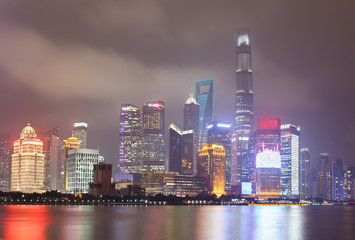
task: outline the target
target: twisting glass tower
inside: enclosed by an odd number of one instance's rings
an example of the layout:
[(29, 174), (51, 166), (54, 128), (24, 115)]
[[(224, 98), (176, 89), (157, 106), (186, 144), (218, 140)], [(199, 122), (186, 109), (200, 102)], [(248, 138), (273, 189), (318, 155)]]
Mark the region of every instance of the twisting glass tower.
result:
[(235, 139), (243, 139), (243, 141), (237, 141), (233, 148), (235, 154), (232, 169), (236, 169), (232, 173), (233, 185), (239, 185), (245, 182), (253, 181), (253, 170), (254, 162), (253, 143), (254, 139), (253, 135), (254, 125), (253, 83), (252, 70), (251, 47), (249, 29), (245, 28), (237, 29), (236, 50), (236, 81), (235, 104), (234, 135), (233, 135)]

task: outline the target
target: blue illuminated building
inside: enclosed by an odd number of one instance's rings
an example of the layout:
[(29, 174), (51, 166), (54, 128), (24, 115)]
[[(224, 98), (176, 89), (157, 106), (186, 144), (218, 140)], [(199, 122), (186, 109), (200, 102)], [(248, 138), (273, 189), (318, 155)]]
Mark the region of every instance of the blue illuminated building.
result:
[(214, 99), (213, 89), (213, 85), (214, 79), (209, 79), (211, 80), (205, 80), (196, 82), (196, 98), (199, 105), (199, 146), (200, 148), (206, 144), (207, 144), (207, 126), (213, 121)]

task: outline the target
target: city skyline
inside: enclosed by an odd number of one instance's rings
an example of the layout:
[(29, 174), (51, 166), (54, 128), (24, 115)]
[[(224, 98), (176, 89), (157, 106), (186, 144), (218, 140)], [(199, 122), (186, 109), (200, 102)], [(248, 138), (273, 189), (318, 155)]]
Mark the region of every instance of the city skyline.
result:
[[(213, 12), (213, 4), (207, 4), (205, 11), (189, 10), (188, 20), (196, 13), (201, 22), (194, 22), (186, 35), (177, 26), (172, 32), (176, 39), (157, 39), (163, 49), (152, 54), (146, 51), (141, 55), (132, 50), (140, 44), (139, 34), (131, 45), (112, 33), (115, 26), (123, 31), (121, 27), (114, 25), (95, 42), (90, 42), (90, 35), (98, 31), (93, 23), (81, 22), (67, 30), (60, 29), (62, 23), (56, 22), (58, 16), (54, 15), (48, 20), (51, 26), (58, 26), (61, 37), (36, 20), (37, 8), (27, 5), (33, 11), (21, 17), (22, 7), (12, 3), (0, 3), (7, 13), (1, 16), (1, 36), (3, 56), (0, 61), (0, 77), (2, 85), (0, 97), (0, 110), (5, 113), (1, 120), (0, 132), (11, 136), (12, 143), (22, 127), (29, 122), (37, 129), (47, 131), (57, 126), (61, 128), (60, 139), (70, 138), (73, 122), (88, 121), (89, 148), (98, 148), (109, 163), (116, 164), (118, 160), (120, 104), (129, 103), (142, 107), (145, 102), (159, 100), (166, 102), (166, 126), (173, 122), (182, 127), (183, 106), (191, 88), (197, 81), (214, 78), (214, 120), (233, 122), (235, 80), (233, 75), (235, 63), (235, 36), (237, 27), (249, 27), (252, 35), (256, 119), (270, 116), (280, 118), (282, 123), (291, 122), (302, 127), (301, 146), (310, 148), (312, 164), (316, 162), (320, 152), (329, 152), (331, 160), (342, 158), (345, 165), (353, 164), (352, 156), (354, 155), (352, 134), (355, 130), (351, 122), (355, 114), (346, 107), (355, 100), (353, 96), (354, 84), (348, 83), (352, 78), (351, 58), (354, 50), (350, 46), (352, 30), (342, 28), (347, 21), (339, 18), (333, 23), (325, 18), (331, 10), (352, 18), (346, 6), (334, 6), (329, 2), (325, 2), (325, 10), (314, 17), (315, 5), (311, 4), (308, 9), (303, 9), (299, 3), (274, 5), (269, 6), (260, 17), (231, 17), (231, 13), (225, 8), (227, 18), (212, 24), (214, 28), (227, 24), (216, 32), (209, 33), (200, 26), (207, 28), (211, 22), (204, 13), (211, 13), (216, 18), (222, 15), (219, 11)], [(160, 13), (152, 20), (155, 24), (166, 17), (171, 25), (177, 18), (165, 16), (172, 11), (172, 5), (164, 6), (154, 2), (145, 14)], [(136, 75), (112, 71), (97, 75), (86, 69), (95, 67), (99, 73), (129, 63), (141, 74)], [(74, 70), (63, 63), (70, 58), (75, 71), (73, 76), (60, 74), (56, 75), (52, 65), (42, 66), (41, 60), (52, 59), (60, 71)], [(84, 12), (74, 5), (71, 11), (62, 7), (66, 5), (45, 3), (50, 12), (60, 5), (59, 10), (74, 18), (77, 12)], [(291, 13), (292, 8), (297, 12), (305, 10), (305, 21), (300, 23), (286, 15)], [(75, 35), (71, 30), (86, 26), (87, 40)], [(293, 26), (299, 31), (295, 33), (285, 32), (285, 26), (276, 20), (285, 19), (284, 24)], [(158, 47), (151, 42), (155, 36), (144, 31), (150, 41), (146, 44), (154, 50)], [(117, 46), (110, 41), (104, 42), (103, 37), (111, 37), (122, 41)], [(80, 65), (75, 57), (87, 56), (89, 61)], [(42, 54), (32, 59), (33, 53), (25, 45), (32, 47)], [(23, 50), (20, 56), (14, 46), (21, 46), (21, 39), (29, 41), (18, 49)], [(238, 3), (242, 10), (254, 5)], [(145, 26), (143, 19), (136, 19), (139, 27)], [(269, 33), (262, 27), (274, 24)], [(169, 50), (173, 50), (175, 58), (168, 58)], [(78, 40), (78, 49), (73, 48), (73, 40)], [(134, 80), (148, 73), (146, 80)], [(167, 28), (158, 24), (156, 32)], [(127, 30), (131, 38), (138, 32)], [(152, 22), (148, 22), (147, 29), (153, 29)], [(32, 66), (27, 64), (29, 58), (33, 60)], [(89, 78), (84, 81), (79, 72)], [(127, 4), (126, 8), (132, 11), (133, 6)], [(186, 27), (187, 22), (182, 22), (180, 27)], [(84, 8), (88, 10), (96, 6), (91, 5)], [(85, 14), (79, 19), (88, 20)], [(30, 70), (19, 65), (31, 66)], [(57, 49), (61, 47), (65, 50), (61, 53)], [(259, 23), (262, 16), (266, 22)], [(130, 63), (128, 55), (134, 56)], [(179, 84), (169, 88), (175, 81)], [(111, 11), (120, 11), (117, 6)], [(329, 36), (329, 29), (335, 32)], [(46, 49), (50, 55), (43, 55)], [(316, 33), (311, 30), (318, 26)], [(342, 44), (336, 44), (338, 38)], [(335, 50), (334, 44), (341, 50)], [(147, 72), (147, 66), (153, 70)], [(261, 11), (259, 6), (255, 11)], [(128, 50), (122, 50), (123, 45)]]

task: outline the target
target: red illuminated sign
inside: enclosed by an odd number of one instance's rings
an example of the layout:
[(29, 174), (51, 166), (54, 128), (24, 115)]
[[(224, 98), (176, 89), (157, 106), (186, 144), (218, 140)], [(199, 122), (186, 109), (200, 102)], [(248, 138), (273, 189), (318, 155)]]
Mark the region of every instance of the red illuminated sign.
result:
[(259, 129), (280, 129), (280, 119), (272, 118), (261, 118), (263, 119), (259, 119)]

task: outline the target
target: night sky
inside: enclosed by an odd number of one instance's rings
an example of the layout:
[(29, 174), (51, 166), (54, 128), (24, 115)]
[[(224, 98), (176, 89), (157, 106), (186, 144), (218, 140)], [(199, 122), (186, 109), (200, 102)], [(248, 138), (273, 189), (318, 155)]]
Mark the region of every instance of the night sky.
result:
[(22, 128), (29, 122), (38, 130), (47, 131), (57, 126), (61, 127), (61, 137), (66, 138), (71, 135), (72, 125), (75, 121), (85, 121), (89, 123), (88, 138), (88, 147), (98, 148), (108, 162), (117, 164), (119, 140), (119, 112), (121, 103), (131, 103), (141, 107), (147, 101), (163, 100), (166, 104), (166, 126), (173, 122), (182, 127), (183, 105), (196, 81), (208, 79), (215, 79), (215, 120), (232, 122), (234, 114), (236, 28), (250, 27), (254, 76), (255, 109), (256, 117), (280, 117), (283, 123), (292, 123), (301, 126), (302, 133), (301, 147), (310, 147), (313, 163), (317, 160), (320, 152), (330, 152), (332, 160), (342, 158), (346, 164), (355, 165), (355, 78), (355, 1), (207, 1), (203, 0), (185, 1), (66, 1), (2, 0), (0, 4), (0, 133), (9, 133), (13, 140), (17, 139)]

